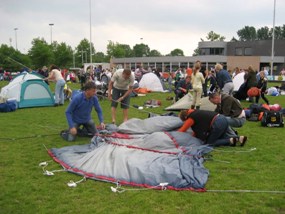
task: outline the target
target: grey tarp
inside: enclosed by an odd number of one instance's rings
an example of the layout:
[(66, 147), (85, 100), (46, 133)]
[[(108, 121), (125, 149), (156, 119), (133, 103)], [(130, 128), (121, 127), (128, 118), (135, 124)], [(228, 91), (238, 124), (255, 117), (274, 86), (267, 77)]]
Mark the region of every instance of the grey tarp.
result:
[[(190, 93), (188, 93), (180, 99), (178, 101), (171, 105), (165, 108), (166, 111), (174, 111), (187, 110), (191, 108), (193, 97)], [(216, 105), (215, 105), (210, 102), (208, 97), (204, 97), (201, 99), (200, 108), (201, 110), (205, 110), (214, 111), (216, 107)]]
[[(95, 136), (88, 145), (80, 145), (64, 147), (59, 149), (55, 148), (49, 150), (49, 154), (67, 170), (84, 176), (89, 178), (128, 185), (146, 187), (153, 187), (165, 182), (169, 183), (167, 188), (180, 190), (181, 189), (197, 190), (204, 188), (207, 181), (209, 172), (203, 165), (204, 159), (202, 156), (213, 149), (205, 145), (201, 145), (201, 141), (188, 134), (174, 131), (182, 125), (182, 121), (177, 117), (169, 116), (158, 116), (143, 120), (137, 119), (132, 119), (118, 127), (117, 131), (110, 134)], [(149, 131), (153, 128), (153, 132)]]

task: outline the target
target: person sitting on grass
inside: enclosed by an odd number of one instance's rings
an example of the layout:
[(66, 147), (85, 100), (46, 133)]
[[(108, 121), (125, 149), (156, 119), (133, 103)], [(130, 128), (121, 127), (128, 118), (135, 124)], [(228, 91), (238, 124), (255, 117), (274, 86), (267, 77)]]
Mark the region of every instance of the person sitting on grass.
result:
[(199, 110), (195, 109), (191, 109), (187, 110), (182, 110), (179, 115), (180, 119), (185, 123), (177, 130), (180, 132), (185, 132), (191, 127), (193, 131), (193, 135), (199, 139), (203, 141), (204, 144), (208, 144), (215, 147), (222, 146), (236, 146), (238, 143), (240, 146), (244, 146), (247, 140), (247, 136), (239, 136), (229, 127), (227, 119), (224, 116), (213, 111)]
[(75, 137), (78, 133), (79, 129), (81, 125), (86, 129), (88, 133), (92, 134), (92, 136), (96, 134), (98, 132), (96, 128), (95, 123), (91, 116), (91, 114), (93, 107), (94, 107), (99, 119), (102, 130), (103, 128), (104, 130), (105, 126), (103, 118), (102, 109), (96, 96), (96, 86), (94, 82), (87, 82), (84, 87), (84, 91), (74, 96), (71, 101), (65, 112), (67, 120), (69, 127), (69, 134), (71, 134), (71, 139), (68, 141), (72, 141), (75, 140)]
[(181, 98), (187, 94), (190, 89), (192, 89), (191, 78), (191, 76), (187, 76), (185, 79), (181, 79), (178, 83), (174, 92), (175, 92), (175, 100), (176, 102)]

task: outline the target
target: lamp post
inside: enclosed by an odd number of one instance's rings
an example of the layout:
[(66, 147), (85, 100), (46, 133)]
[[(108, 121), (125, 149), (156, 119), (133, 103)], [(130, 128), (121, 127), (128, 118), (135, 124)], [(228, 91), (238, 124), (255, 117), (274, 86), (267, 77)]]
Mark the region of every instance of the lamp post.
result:
[(75, 68), (75, 51), (73, 51), (73, 68)]
[(143, 42), (143, 38), (140, 38), (141, 42), (142, 45)]
[(92, 30), (91, 25), (92, 27), (91, 20), (91, 0), (89, 0), (89, 8), (90, 12), (89, 10), (90, 14), (89, 13), (90, 17), (90, 62), (92, 65), (92, 54), (93, 56), (92, 51)]
[(83, 66), (84, 61), (84, 57), (83, 53), (85, 53), (85, 60), (87, 64), (87, 51), (85, 51), (81, 50), (82, 64)]
[(17, 47), (17, 32), (18, 28), (14, 28), (15, 34), (15, 44), (16, 50), (18, 50)]
[(274, 4), (273, 19), (273, 26), (272, 41), (272, 46), (271, 61), (271, 71), (270, 75), (272, 76), (273, 74), (273, 70), (274, 54), (274, 41), (275, 37), (274, 39), (275, 35), (275, 12), (276, 4), (276, 0), (274, 0)]
[(50, 28), (51, 40), (51, 45), (52, 43), (52, 27), (55, 25), (52, 23), (49, 24)]

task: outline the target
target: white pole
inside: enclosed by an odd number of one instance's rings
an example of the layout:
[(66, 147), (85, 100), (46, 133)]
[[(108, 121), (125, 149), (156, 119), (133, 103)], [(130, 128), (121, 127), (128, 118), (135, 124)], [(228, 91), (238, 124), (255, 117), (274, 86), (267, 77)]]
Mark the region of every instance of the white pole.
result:
[(91, 20), (91, 0), (89, 0), (89, 4), (90, 14), (90, 62), (92, 65), (92, 38), (91, 40), (92, 36), (92, 30), (91, 25), (92, 27)]
[(54, 24), (52, 23), (49, 24), (50, 28), (51, 40), (51, 45), (52, 43), (52, 28)]
[(73, 51), (73, 68), (75, 68), (75, 51)]
[(275, 14), (276, 0), (274, 0), (274, 5), (273, 20), (273, 26), (272, 41), (272, 48), (271, 63), (271, 76), (273, 75), (273, 71), (274, 55), (274, 47), (275, 31)]
[(14, 28), (15, 32), (15, 44), (16, 50), (18, 50), (17, 45), (17, 32), (18, 28)]

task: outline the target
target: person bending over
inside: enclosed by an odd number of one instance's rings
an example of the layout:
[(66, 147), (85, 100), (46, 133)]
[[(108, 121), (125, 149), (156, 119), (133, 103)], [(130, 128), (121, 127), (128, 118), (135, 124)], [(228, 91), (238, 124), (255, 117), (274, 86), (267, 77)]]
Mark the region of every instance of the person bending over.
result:
[(215, 93), (209, 94), (209, 101), (217, 106), (215, 110), (216, 112), (224, 115), (228, 121), (229, 126), (234, 127), (242, 127), (246, 121), (246, 117), (245, 112), (242, 107), (239, 101), (235, 98), (229, 95), (225, 94), (221, 94), (217, 92)]
[(181, 111), (179, 117), (185, 123), (179, 128), (178, 132), (185, 132), (191, 127), (193, 131), (193, 135), (204, 142), (204, 144), (208, 144), (215, 147), (222, 146), (236, 146), (237, 143), (241, 146), (244, 146), (247, 140), (247, 136), (239, 136), (234, 133), (229, 127), (227, 119), (222, 115), (212, 111), (200, 110), (195, 109), (185, 110)]
[(96, 95), (96, 86), (94, 82), (87, 82), (84, 87), (84, 91), (74, 96), (71, 101), (65, 112), (67, 120), (69, 127), (69, 132), (73, 138), (69, 141), (73, 141), (78, 133), (78, 131), (81, 125), (90, 133), (94, 135), (98, 132), (96, 128), (95, 123), (91, 116), (91, 114), (93, 107), (97, 113), (100, 123), (102, 129), (106, 128), (105, 127), (103, 116), (102, 109), (98, 101), (98, 98), (94, 95)]
[(134, 82), (135, 78), (130, 69), (124, 68), (126, 69), (120, 69), (115, 72), (112, 77), (109, 83), (108, 92), (108, 97), (110, 101), (112, 101), (111, 105), (112, 123), (115, 124), (116, 122), (116, 110), (118, 103), (121, 103), (121, 107), (123, 110), (123, 119), (125, 123), (128, 119), (128, 110), (130, 102), (130, 95), (133, 89)]

